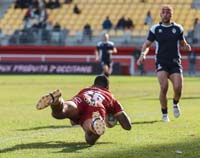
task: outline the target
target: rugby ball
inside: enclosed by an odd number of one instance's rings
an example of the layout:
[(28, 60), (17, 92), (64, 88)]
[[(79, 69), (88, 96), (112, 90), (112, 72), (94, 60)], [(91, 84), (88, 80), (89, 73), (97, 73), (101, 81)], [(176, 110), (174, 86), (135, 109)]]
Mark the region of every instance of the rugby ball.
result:
[(113, 114), (110, 113), (106, 115), (106, 119), (105, 123), (106, 121), (106, 125), (109, 129), (110, 128), (114, 127), (117, 123), (117, 121)]

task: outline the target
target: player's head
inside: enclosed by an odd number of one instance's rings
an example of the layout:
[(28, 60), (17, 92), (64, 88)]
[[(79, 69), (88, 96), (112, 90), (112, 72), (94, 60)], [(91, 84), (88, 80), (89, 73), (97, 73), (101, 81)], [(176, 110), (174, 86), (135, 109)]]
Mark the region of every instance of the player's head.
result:
[(109, 82), (108, 78), (104, 75), (100, 75), (96, 77), (94, 81), (94, 86), (101, 87), (108, 89), (109, 89)]
[(103, 40), (107, 42), (108, 40), (109, 42), (109, 34), (107, 33), (106, 32), (103, 36)]
[(160, 16), (163, 23), (166, 24), (170, 24), (170, 21), (173, 14), (173, 8), (169, 5), (163, 5), (161, 8)]

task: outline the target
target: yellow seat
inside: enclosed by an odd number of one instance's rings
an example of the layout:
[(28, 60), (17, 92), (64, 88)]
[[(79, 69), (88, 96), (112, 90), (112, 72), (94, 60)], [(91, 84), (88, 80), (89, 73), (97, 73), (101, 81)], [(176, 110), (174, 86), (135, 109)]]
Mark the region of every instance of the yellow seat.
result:
[[(112, 29), (108, 31), (109, 35), (112, 36), (116, 36), (117, 35), (117, 31), (113, 29)], [(105, 32), (107, 31), (105, 30), (104, 30)]]
[[(200, 12), (191, 8), (192, 0), (146, 0), (146, 3), (141, 3), (141, 0), (73, 0), (72, 4), (62, 4), (61, 8), (51, 10), (47, 8), (48, 16), (48, 21), (54, 23), (59, 22), (63, 28), (66, 28), (74, 30), (82, 30), (84, 26), (87, 22), (91, 24), (93, 30), (98, 30), (93, 32), (96, 36), (102, 28), (102, 24), (107, 15), (109, 16), (114, 26), (115, 26), (118, 20), (123, 16), (126, 18), (130, 17), (135, 24), (135, 28), (132, 35), (145, 35), (149, 28), (143, 25), (145, 16), (147, 11), (150, 10), (155, 23), (160, 22), (160, 8), (163, 3), (167, 3), (171, 4), (174, 8), (174, 19), (177, 23), (181, 23), (187, 30), (191, 29), (193, 21), (196, 16), (199, 18)], [(14, 9), (14, 2), (7, 11), (3, 17), (0, 22), (0, 27), (4, 28), (8, 25), (14, 29), (21, 28), (23, 25), (23, 18), (27, 9)], [(77, 3), (82, 12), (78, 15), (73, 13), (73, 8), (75, 3)], [(111, 35), (119, 36), (123, 35), (123, 31), (118, 31), (110, 30)], [(9, 33), (12, 32), (12, 28), (10, 31), (5, 31)], [(75, 31), (72, 31), (71, 34), (75, 34)], [(62, 3), (65, 0), (61, 0)]]

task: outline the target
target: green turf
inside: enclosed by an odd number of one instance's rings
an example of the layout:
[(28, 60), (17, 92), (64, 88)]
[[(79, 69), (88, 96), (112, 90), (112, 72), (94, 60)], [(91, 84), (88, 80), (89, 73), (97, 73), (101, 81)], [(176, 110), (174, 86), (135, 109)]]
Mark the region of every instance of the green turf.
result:
[(156, 77), (129, 77), (111, 76), (110, 79), (111, 84), (110, 87), (116, 98), (120, 100), (132, 121), (132, 131), (124, 131), (119, 125), (111, 129), (107, 129), (105, 133), (94, 146), (90, 146), (85, 143), (83, 130), (79, 127), (71, 127), (68, 120), (56, 120), (51, 117), (49, 108), (40, 111), (36, 111), (35, 104), (41, 95), (59, 87), (63, 92), (64, 99), (69, 99), (82, 88), (91, 84), (95, 76), (87, 76), (43, 75), (45, 76), (38, 75), (34, 76), (30, 75), (25, 76), (21, 75), (17, 76), (11, 75), (10, 76), (2, 75), (0, 79), (0, 158), (55, 158), (140, 158), (200, 158), (200, 95), (200, 78), (185, 78), (182, 98), (181, 103), (182, 116), (176, 120), (173, 116), (171, 103), (173, 95), (171, 85), (170, 85), (168, 94), (169, 100), (169, 115), (172, 122), (166, 123), (162, 123), (161, 118), (160, 107), (158, 97), (159, 89)]

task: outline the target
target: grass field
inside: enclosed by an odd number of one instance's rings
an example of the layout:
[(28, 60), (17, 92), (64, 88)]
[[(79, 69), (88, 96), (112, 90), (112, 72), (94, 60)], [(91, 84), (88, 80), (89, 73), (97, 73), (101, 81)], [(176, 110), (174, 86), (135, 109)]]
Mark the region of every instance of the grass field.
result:
[(51, 117), (49, 108), (40, 111), (36, 111), (35, 104), (41, 95), (55, 89), (60, 88), (63, 92), (64, 99), (69, 99), (82, 88), (91, 85), (95, 76), (68, 76), (62, 75), (52, 76), (46, 75), (42, 76), (38, 75), (34, 76), (30, 75), (25, 76), (3, 75), (0, 78), (0, 158), (55, 158), (146, 158), (200, 158), (200, 111), (200, 78), (185, 78), (182, 98), (181, 103), (182, 117), (175, 119), (172, 113), (172, 97), (173, 97), (171, 85), (170, 86), (168, 95), (169, 99), (169, 115), (172, 122), (166, 123), (162, 123), (161, 118), (160, 107), (158, 97), (159, 89), (156, 77), (131, 77), (111, 76), (110, 79), (111, 84), (110, 87), (115, 96), (122, 104), (125, 110), (129, 115), (132, 121), (132, 131), (124, 131), (119, 125), (111, 129), (107, 129), (105, 134), (99, 140), (96, 145), (90, 146), (85, 143), (83, 130), (79, 127), (71, 127), (68, 120), (56, 120)]

